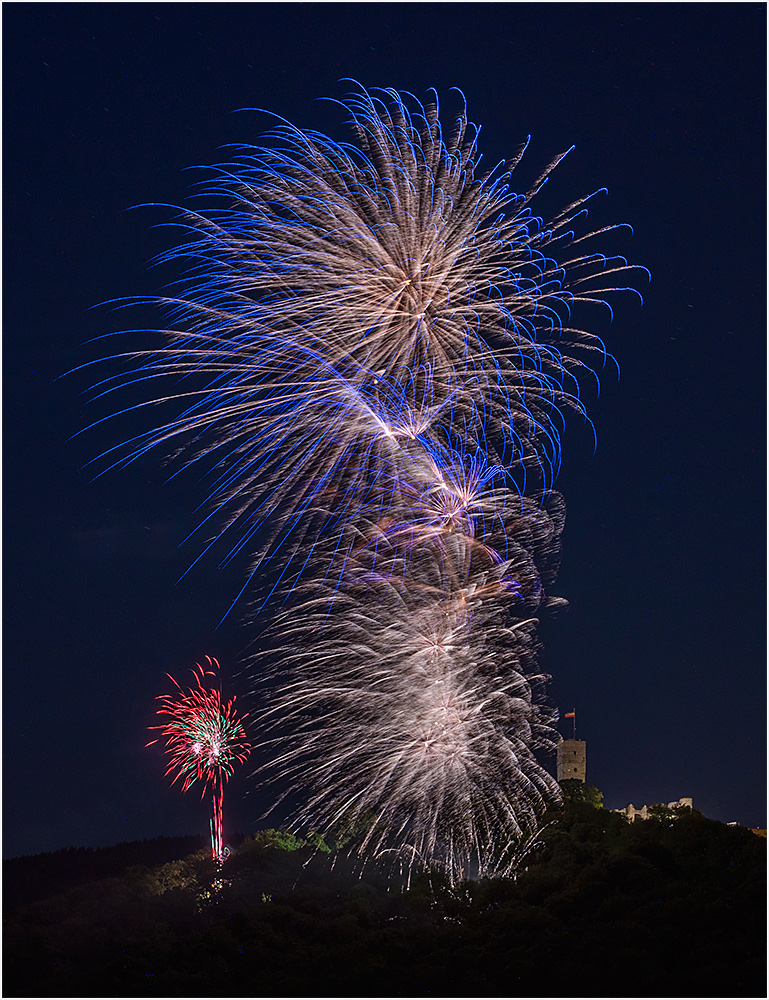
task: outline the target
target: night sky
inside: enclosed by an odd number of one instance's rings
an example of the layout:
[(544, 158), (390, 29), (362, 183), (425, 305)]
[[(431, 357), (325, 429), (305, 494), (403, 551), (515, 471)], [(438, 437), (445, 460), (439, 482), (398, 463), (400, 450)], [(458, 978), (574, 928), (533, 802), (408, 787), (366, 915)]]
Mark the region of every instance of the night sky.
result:
[[(83, 402), (93, 372), (58, 377), (105, 352), (91, 340), (126, 326), (125, 315), (95, 304), (123, 296), (157, 294), (178, 272), (146, 263), (169, 244), (169, 211), (136, 204), (184, 204), (196, 175), (183, 168), (221, 161), (225, 143), (257, 141), (270, 119), (239, 108), (267, 108), (299, 125), (349, 140), (342, 109), (317, 98), (342, 98), (353, 88), (341, 78), (411, 91), (421, 98), (434, 86), (449, 107), (451, 86), (462, 88), (488, 165), (513, 154), (529, 133), (533, 139), (519, 171), (524, 188), (556, 154), (576, 144), (538, 201), (544, 215), (605, 184), (592, 223), (631, 222), (635, 231), (620, 242), (629, 259), (652, 270), (643, 308), (630, 295), (615, 301), (615, 322), (601, 332), (621, 366), (621, 379), (605, 371), (600, 399), (584, 386), (599, 445), (579, 420), (566, 433), (559, 487), (568, 504), (562, 567), (555, 591), (571, 608), (543, 629), (550, 698), (563, 711), (577, 710), (577, 736), (587, 740), (588, 781), (602, 790), (609, 808), (690, 797), (713, 819), (765, 827), (765, 10), (762, 4), (9, 4), (4, 6), (5, 243), (4, 266), (4, 856), (207, 831), (207, 807), (168, 785), (159, 748), (145, 749), (156, 697), (207, 653), (222, 659), (229, 689), (247, 703), (248, 681), (237, 664), (253, 634), (241, 626), (242, 606), (216, 627), (241, 586), (244, 565), (219, 566), (224, 550), (208, 554), (179, 584), (202, 542), (186, 542), (207, 487), (196, 472), (172, 479), (160, 452), (94, 481), (90, 458), (149, 425), (141, 415), (74, 436), (98, 415)], [(224, 824), (247, 833), (258, 825), (266, 804), (244, 774), (229, 787)], [(138, 320), (149, 326), (160, 319), (149, 310)]]

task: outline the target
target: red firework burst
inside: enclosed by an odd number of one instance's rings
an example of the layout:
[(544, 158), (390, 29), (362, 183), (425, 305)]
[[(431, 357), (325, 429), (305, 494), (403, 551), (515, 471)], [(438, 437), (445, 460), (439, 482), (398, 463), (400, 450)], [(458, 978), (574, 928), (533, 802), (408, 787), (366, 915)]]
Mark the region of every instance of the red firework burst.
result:
[[(176, 686), (177, 693), (158, 696), (161, 705), (156, 714), (170, 717), (170, 722), (149, 728), (161, 731), (170, 760), (165, 775), (174, 774), (172, 783), (182, 781), (182, 791), (186, 792), (196, 781), (201, 783), (201, 798), (211, 788), (213, 795), (213, 815), (211, 826), (213, 858), (223, 859), (222, 809), (224, 784), (231, 776), (236, 765), (245, 761), (251, 749), (243, 724), (247, 714), (239, 716), (234, 709), (235, 697), (226, 703), (222, 701), (218, 661), (206, 655), (206, 667), (198, 663), (193, 671), (196, 685), (185, 691), (172, 676), (168, 675)], [(152, 740), (147, 747), (160, 741)]]

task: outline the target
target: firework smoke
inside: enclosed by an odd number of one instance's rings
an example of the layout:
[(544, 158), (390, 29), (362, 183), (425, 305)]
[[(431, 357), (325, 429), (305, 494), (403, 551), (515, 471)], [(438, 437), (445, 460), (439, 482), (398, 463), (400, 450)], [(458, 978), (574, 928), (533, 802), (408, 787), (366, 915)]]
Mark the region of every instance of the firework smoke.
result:
[(365, 848), (400, 851), (443, 866), (453, 879), (471, 870), (500, 871), (513, 843), (532, 832), (558, 787), (533, 756), (556, 738), (536, 664), (536, 618), (557, 569), (564, 506), (552, 487), (560, 460), (560, 428), (569, 409), (584, 414), (577, 378), (607, 356), (600, 340), (576, 324), (583, 306), (607, 306), (606, 297), (629, 288), (627, 261), (592, 250), (594, 240), (614, 227), (585, 230), (588, 196), (572, 203), (546, 226), (529, 205), (561, 158), (557, 157), (525, 193), (514, 193), (511, 176), (526, 146), (508, 163), (480, 173), (476, 130), (462, 110), (450, 135), (444, 133), (437, 107), (388, 90), (356, 95), (345, 103), (358, 146), (345, 145), (281, 122), (262, 147), (242, 147), (205, 187), (206, 213), (184, 213), (178, 221), (191, 238), (165, 256), (189, 262), (184, 294), (161, 300), (170, 320), (163, 349), (138, 356), (130, 373), (99, 383), (102, 394), (134, 381), (159, 378), (174, 384), (154, 402), (183, 398), (187, 409), (173, 421), (132, 441), (112, 464), (126, 463), (153, 447), (178, 439), (189, 463), (207, 460), (216, 469), (210, 500), (235, 553), (249, 552), (254, 573), (271, 559), (286, 608), (271, 626), (277, 665), (254, 678), (263, 699), (261, 746), (270, 759), (261, 774), (306, 795), (295, 821), (323, 832), (366, 815), (373, 817)]

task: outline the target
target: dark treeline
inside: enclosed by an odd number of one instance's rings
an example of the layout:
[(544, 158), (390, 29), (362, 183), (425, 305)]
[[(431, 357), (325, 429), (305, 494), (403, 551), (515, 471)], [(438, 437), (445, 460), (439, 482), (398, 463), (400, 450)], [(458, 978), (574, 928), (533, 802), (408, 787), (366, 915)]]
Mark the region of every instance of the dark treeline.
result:
[[(766, 978), (765, 840), (743, 828), (729, 827), (692, 812), (629, 824), (623, 817), (585, 802), (571, 801), (543, 830), (540, 844), (523, 860), (516, 878), (483, 880), (451, 889), (437, 875), (419, 874), (408, 889), (393, 888), (393, 875), (369, 865), (361, 867), (316, 839), (314, 845), (269, 831), (244, 839), (224, 864), (222, 885), (206, 849), (163, 865), (140, 864), (113, 876), (19, 907), (5, 919), (4, 996), (491, 996), (763, 996)], [(23, 859), (31, 872), (35, 859)]]
[(105, 848), (67, 848), (52, 852), (3, 860), (3, 907), (6, 914), (19, 905), (45, 898), (90, 882), (121, 874), (129, 867), (139, 865), (158, 866), (200, 849), (206, 841), (202, 836), (175, 836), (132, 842), (125, 842)]

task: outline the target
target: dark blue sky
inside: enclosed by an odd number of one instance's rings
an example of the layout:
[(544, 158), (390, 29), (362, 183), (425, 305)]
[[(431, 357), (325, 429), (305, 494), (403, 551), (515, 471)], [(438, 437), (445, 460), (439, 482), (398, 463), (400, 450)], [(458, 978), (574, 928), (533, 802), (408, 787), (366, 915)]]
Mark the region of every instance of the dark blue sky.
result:
[[(125, 210), (144, 202), (184, 203), (194, 177), (182, 168), (219, 161), (225, 142), (255, 142), (266, 120), (234, 109), (263, 106), (300, 125), (348, 139), (339, 107), (315, 99), (348, 93), (340, 78), (424, 93), (462, 88), (489, 162), (511, 155), (527, 135), (534, 137), (520, 169), (523, 187), (558, 151), (577, 145), (553, 176), (539, 208), (545, 214), (604, 184), (611, 193), (596, 208), (595, 222), (631, 221), (636, 232), (622, 247), (654, 274), (643, 307), (620, 302), (606, 338), (623, 371), (619, 382), (607, 372), (599, 401), (586, 396), (598, 433), (598, 450), (578, 423), (566, 434), (560, 487), (568, 512), (558, 593), (571, 609), (543, 630), (551, 699), (564, 711), (578, 709), (578, 735), (588, 740), (588, 776), (612, 807), (688, 797), (710, 818), (765, 826), (765, 8), (763, 4), (13, 4), (4, 7), (5, 159), (4, 351), (5, 565), (4, 612), (4, 855), (206, 830), (207, 816), (198, 799), (168, 788), (157, 748), (144, 750), (155, 697), (207, 652), (221, 658), (240, 697), (249, 689), (237, 660), (250, 637), (235, 613), (219, 630), (215, 626), (241, 586), (241, 568), (205, 558), (178, 586), (175, 582), (199, 552), (184, 544), (206, 488), (194, 475), (170, 481), (158, 454), (94, 482), (85, 462), (118, 439), (147, 426), (129, 422), (71, 439), (90, 419), (81, 396), (89, 376), (55, 379), (97, 353), (87, 340), (122, 327), (121, 316), (90, 306), (119, 296), (156, 293), (172, 275), (145, 265), (170, 239), (161, 209)], [(233, 786), (225, 814), (229, 828), (253, 829), (265, 803), (244, 778)]]

